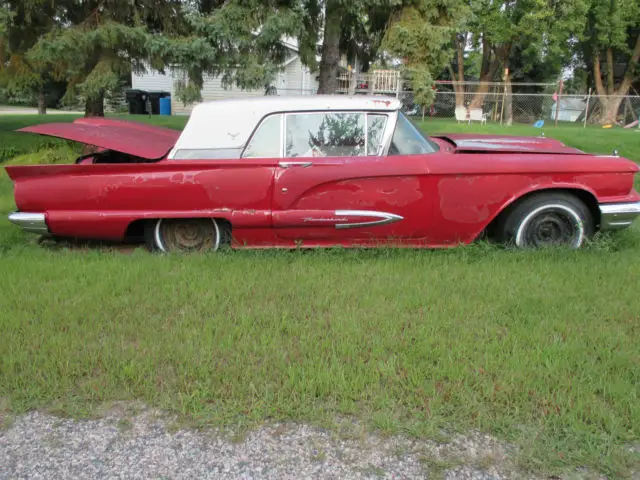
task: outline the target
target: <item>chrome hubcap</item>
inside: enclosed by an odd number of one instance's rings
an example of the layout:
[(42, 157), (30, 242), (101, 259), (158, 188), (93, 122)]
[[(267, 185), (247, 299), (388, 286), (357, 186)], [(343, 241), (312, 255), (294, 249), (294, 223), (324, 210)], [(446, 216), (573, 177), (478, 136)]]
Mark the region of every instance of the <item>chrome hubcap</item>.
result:
[(559, 204), (539, 208), (530, 213), (524, 220), (516, 233), (516, 245), (520, 247), (535, 247), (568, 246), (575, 248), (580, 247), (584, 239), (584, 225), (579, 215), (569, 207)]
[(156, 227), (156, 243), (159, 249), (166, 252), (202, 252), (217, 249), (219, 232), (215, 221), (211, 219), (164, 219), (159, 221)]

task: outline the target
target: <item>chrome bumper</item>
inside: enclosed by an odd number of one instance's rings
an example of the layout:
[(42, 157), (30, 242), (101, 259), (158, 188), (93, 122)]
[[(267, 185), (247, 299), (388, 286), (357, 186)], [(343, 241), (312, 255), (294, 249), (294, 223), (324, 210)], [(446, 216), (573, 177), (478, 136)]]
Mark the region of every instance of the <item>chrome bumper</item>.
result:
[(629, 227), (632, 223), (640, 214), (640, 202), (634, 202), (630, 203), (625, 203), (603, 204), (600, 205), (601, 218), (600, 230), (610, 230), (623, 229)]
[(45, 218), (45, 214), (39, 213), (35, 213), (15, 212), (8, 215), (8, 220), (19, 226), (28, 232), (44, 235), (49, 233)]

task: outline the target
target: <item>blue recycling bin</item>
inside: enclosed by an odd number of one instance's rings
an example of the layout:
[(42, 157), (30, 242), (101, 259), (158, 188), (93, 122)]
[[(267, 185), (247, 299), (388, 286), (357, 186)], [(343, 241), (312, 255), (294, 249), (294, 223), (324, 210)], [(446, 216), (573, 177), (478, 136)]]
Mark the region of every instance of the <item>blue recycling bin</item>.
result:
[(159, 99), (159, 114), (161, 115), (165, 115), (170, 116), (171, 114), (171, 98), (170, 96), (166, 96)]

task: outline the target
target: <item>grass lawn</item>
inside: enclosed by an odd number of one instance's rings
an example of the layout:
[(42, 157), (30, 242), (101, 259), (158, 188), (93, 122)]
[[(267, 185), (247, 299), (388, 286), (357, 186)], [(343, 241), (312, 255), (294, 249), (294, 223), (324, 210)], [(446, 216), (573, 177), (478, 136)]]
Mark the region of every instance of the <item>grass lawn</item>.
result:
[[(236, 252), (180, 257), (151, 255), (140, 249), (128, 255), (107, 250), (53, 250), (36, 245), (35, 236), (20, 232), (6, 221), (6, 213), (13, 208), (11, 184), (3, 172), (0, 176), (0, 339), (0, 405), (13, 414), (40, 407), (66, 414), (86, 415), (106, 401), (139, 399), (202, 425), (249, 425), (282, 418), (329, 424), (339, 414), (352, 415), (383, 431), (438, 438), (443, 432), (479, 429), (515, 444), (521, 466), (539, 472), (558, 472), (585, 465), (615, 478), (640, 469), (637, 447), (640, 436), (640, 225), (578, 251), (514, 252), (478, 245), (447, 251), (415, 251), (383, 249), (374, 251)], [(606, 153), (618, 146), (622, 154), (640, 162), (640, 132), (569, 127), (545, 128), (545, 134), (582, 149)], [(529, 127), (468, 126), (427, 120), (421, 125), (427, 132), (466, 131), (536, 135), (540, 131)], [(6, 133), (14, 119), (0, 118), (0, 138), (4, 144), (16, 134)], [(185, 118), (155, 118), (151, 119), (179, 129)]]

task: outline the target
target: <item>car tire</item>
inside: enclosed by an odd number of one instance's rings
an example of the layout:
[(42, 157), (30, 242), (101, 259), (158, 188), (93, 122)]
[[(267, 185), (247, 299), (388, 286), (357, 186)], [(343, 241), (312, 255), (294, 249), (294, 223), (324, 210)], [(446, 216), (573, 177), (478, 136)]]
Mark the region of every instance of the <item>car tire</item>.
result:
[(595, 225), (594, 218), (586, 204), (574, 195), (558, 192), (545, 192), (532, 195), (515, 204), (504, 217), (498, 228), (501, 242), (519, 248), (540, 248), (554, 246), (564, 246), (576, 249), (582, 247), (588, 239), (592, 237), (595, 231)]
[(170, 219), (159, 219), (148, 222), (145, 226), (145, 242), (150, 251), (165, 253), (183, 253), (196, 252), (200, 253), (216, 251), (229, 242), (228, 227), (214, 218), (172, 218)]

